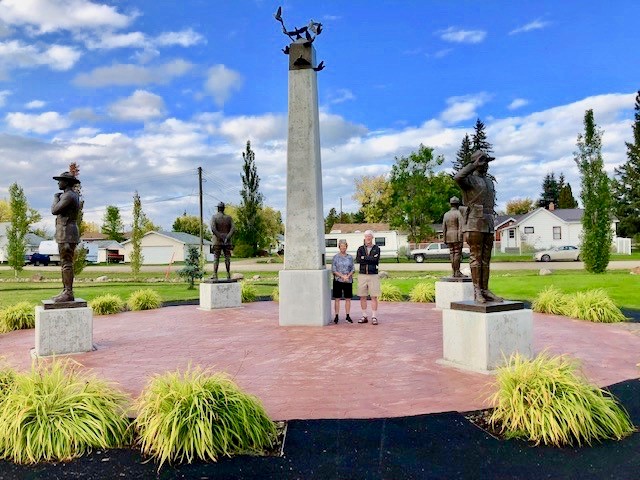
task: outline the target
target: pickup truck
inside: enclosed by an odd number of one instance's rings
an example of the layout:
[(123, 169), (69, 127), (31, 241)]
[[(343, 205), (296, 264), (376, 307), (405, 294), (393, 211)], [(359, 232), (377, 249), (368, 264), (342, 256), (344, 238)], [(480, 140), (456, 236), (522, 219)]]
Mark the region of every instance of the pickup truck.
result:
[(57, 263), (52, 260), (50, 256), (46, 254), (34, 253), (29, 255), (25, 255), (25, 264), (31, 264), (37, 266), (41, 265), (47, 266), (51, 263)]
[[(431, 243), (425, 248), (411, 250), (410, 256), (418, 263), (422, 263), (426, 260), (431, 259), (449, 259), (449, 249), (445, 243)], [(467, 258), (470, 252), (468, 247), (463, 247), (462, 252), (463, 258)]]

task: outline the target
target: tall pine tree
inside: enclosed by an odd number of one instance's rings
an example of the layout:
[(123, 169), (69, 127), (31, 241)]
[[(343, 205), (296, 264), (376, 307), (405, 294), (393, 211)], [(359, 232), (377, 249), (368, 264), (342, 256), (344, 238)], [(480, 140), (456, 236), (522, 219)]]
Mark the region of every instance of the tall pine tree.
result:
[(478, 150), (482, 150), (488, 153), (493, 152), (492, 144), (488, 142), (487, 137), (485, 130), (485, 124), (478, 118), (474, 127), (474, 132), (472, 136), (471, 149), (472, 153)]
[(12, 183), (9, 188), (11, 221), (6, 233), (7, 237), (7, 260), (10, 267), (14, 269), (15, 277), (18, 272), (23, 270), (26, 250), (26, 236), (29, 227), (28, 212), (29, 209), (24, 191), (17, 183)]
[(255, 160), (255, 154), (251, 148), (251, 143), (247, 140), (246, 149), (242, 154), (244, 162), (241, 175), (243, 187), (240, 192), (242, 200), (238, 210), (238, 224), (236, 228), (236, 236), (238, 244), (244, 244), (248, 246), (254, 256), (257, 254), (258, 248), (264, 233), (264, 222), (261, 213), (262, 208), (263, 196), (259, 191), (259, 187), (260, 179), (258, 175)]
[(553, 203), (556, 208), (558, 206), (559, 186), (558, 182), (555, 177), (555, 174), (552, 172), (546, 174), (543, 180), (542, 186), (542, 190), (539, 202), (539, 205), (545, 208), (549, 208), (550, 203)]
[(458, 172), (459, 170), (471, 161), (471, 156), (473, 152), (472, 148), (471, 141), (468, 134), (465, 134), (462, 140), (460, 148), (456, 154), (456, 159), (453, 164), (454, 173)]
[(578, 136), (577, 145), (578, 149), (574, 154), (574, 158), (578, 166), (581, 176), (581, 198), (584, 209), (582, 220), (583, 229), (581, 251), (580, 255), (588, 272), (595, 273), (602, 273), (606, 271), (609, 261), (613, 233), (611, 229), (612, 213), (613, 208), (610, 181), (604, 170), (601, 148), (602, 131), (595, 125), (593, 110), (589, 109), (585, 112), (584, 122), (585, 132)]
[(144, 234), (143, 229), (144, 214), (142, 210), (141, 198), (136, 190), (133, 199), (133, 217), (131, 237), (132, 253), (131, 252), (130, 263), (131, 269), (134, 279), (137, 279), (144, 258), (141, 249), (141, 241)]
[(124, 240), (124, 226), (118, 206), (108, 205), (103, 218), (103, 224), (101, 230), (103, 234), (107, 235), (108, 239), (120, 242)]
[(638, 91), (635, 102), (635, 109), (634, 122), (632, 127), (633, 135), (633, 142), (626, 142), (627, 152), (627, 161), (621, 166), (615, 169), (615, 173), (616, 177), (613, 183), (614, 195), (616, 199), (616, 215), (619, 221), (618, 228), (618, 235), (624, 237), (630, 237), (640, 234), (640, 91)]

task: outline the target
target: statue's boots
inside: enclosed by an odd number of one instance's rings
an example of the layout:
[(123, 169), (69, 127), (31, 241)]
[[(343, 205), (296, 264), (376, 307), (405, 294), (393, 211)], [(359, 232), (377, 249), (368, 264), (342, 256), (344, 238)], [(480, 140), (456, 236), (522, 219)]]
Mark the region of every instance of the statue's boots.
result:
[(498, 296), (493, 293), (488, 289), (489, 275), (489, 267), (483, 267), (482, 282), (482, 295), (487, 301), (496, 302), (503, 302), (504, 300), (503, 298)]
[(225, 258), (225, 265), (227, 273), (227, 279), (229, 280), (231, 279), (230, 268), (230, 258), (226, 257), (228, 258)]
[(481, 267), (471, 267), (471, 271), (472, 281), (474, 288), (474, 301), (477, 303), (483, 303), (481, 304), (487, 303), (483, 293), (481, 286)]
[(73, 292), (69, 290), (65, 289), (59, 294), (52, 299), (54, 303), (69, 302), (73, 301), (75, 300)]

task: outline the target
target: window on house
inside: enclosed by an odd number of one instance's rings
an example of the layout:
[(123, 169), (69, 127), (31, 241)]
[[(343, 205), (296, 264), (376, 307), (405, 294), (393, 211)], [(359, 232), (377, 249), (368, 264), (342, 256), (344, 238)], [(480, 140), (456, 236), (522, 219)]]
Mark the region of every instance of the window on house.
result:
[(515, 237), (515, 229), (510, 229), (509, 232), (509, 237), (510, 239), (514, 239)]
[(534, 227), (530, 226), (531, 227), (524, 227), (524, 233), (527, 234), (533, 234), (534, 232)]
[(383, 237), (377, 237), (373, 240), (375, 241), (375, 245), (380, 246), (385, 246), (386, 242), (386, 239)]
[(328, 247), (337, 247), (337, 239), (325, 239), (325, 246)]
[(553, 239), (555, 240), (559, 240), (562, 238), (561, 235), (561, 227), (557, 226), (554, 226), (553, 229)]

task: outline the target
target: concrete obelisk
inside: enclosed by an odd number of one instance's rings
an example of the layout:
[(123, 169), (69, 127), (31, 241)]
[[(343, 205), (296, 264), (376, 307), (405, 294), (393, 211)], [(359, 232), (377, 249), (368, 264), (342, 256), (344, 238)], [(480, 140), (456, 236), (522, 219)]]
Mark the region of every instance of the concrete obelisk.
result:
[(287, 195), (285, 231), (285, 255), (284, 268), (279, 275), (279, 325), (284, 326), (322, 326), (330, 323), (331, 313), (329, 281), (330, 273), (325, 267), (324, 258), (325, 248), (321, 161), (317, 84), (315, 52), (314, 46), (301, 41), (291, 43), (289, 47), (288, 125), (287, 168)]

